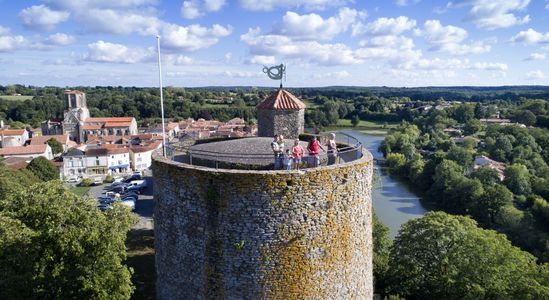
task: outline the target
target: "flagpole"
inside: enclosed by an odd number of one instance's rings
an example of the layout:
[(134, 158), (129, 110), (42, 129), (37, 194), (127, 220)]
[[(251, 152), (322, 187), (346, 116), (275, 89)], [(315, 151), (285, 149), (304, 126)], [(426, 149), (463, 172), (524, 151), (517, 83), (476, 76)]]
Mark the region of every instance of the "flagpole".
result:
[(163, 156), (166, 157), (166, 144), (165, 123), (164, 115), (163, 98), (162, 77), (161, 63), (160, 44), (160, 37), (158, 34), (156, 37), (157, 41), (158, 59), (159, 80), (160, 96), (161, 112), (162, 126), (163, 148)]

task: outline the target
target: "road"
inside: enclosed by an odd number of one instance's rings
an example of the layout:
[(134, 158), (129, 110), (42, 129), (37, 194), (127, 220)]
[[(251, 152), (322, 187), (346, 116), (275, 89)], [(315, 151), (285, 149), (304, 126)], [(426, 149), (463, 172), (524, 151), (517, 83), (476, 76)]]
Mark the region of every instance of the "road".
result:
[[(147, 170), (145, 174), (144, 178), (147, 182), (147, 187), (142, 194), (139, 195), (139, 198), (136, 203), (136, 207), (134, 212), (139, 216), (139, 220), (137, 224), (134, 225), (133, 229), (153, 229), (153, 212), (154, 208), (153, 191), (153, 183), (151, 171)], [(104, 184), (92, 187), (89, 192), (92, 197), (97, 198), (104, 195), (108, 188), (110, 184)]]

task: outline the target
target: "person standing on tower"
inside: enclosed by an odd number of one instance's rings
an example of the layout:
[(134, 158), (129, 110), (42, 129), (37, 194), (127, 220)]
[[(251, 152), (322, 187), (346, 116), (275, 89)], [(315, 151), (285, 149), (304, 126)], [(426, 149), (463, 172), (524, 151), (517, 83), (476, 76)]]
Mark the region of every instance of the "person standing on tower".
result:
[(314, 137), (309, 141), (307, 148), (308, 152), (308, 166), (311, 167), (318, 167), (320, 163), (319, 150), (319, 148), (325, 151), (325, 150), (319, 142), (316, 136), (312, 136)]
[(274, 138), (272, 142), (271, 143), (271, 148), (273, 152), (274, 156), (274, 169), (276, 170), (281, 168), (280, 161), (281, 163), (281, 159), (280, 159), (283, 153), (283, 150), (281, 150), (278, 142), (279, 138), (279, 136), (278, 135), (274, 135)]
[(332, 165), (336, 163), (337, 154), (337, 150), (336, 137), (335, 133), (331, 133), (330, 135), (330, 139), (327, 141), (326, 145), (327, 147), (328, 165)]

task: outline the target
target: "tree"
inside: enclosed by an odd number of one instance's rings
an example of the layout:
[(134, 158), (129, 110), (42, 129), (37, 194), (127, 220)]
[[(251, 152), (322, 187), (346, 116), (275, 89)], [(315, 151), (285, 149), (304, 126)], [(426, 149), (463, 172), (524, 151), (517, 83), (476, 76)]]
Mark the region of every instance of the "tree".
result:
[(471, 135), (476, 133), (482, 130), (483, 126), (479, 119), (471, 119), (465, 124), (464, 129), (464, 133), (467, 135)]
[(121, 205), (115, 205), (113, 210), (102, 213), (96, 207), (95, 200), (82, 198), (66, 190), (60, 182), (47, 182), (31, 186), (0, 200), (0, 269), (3, 278), (0, 282), (0, 299), (129, 299), (133, 289), (131, 282), (131, 270), (123, 264), (126, 257), (125, 244), (126, 234), (135, 220), (130, 211)]
[(515, 116), (516, 121), (523, 124), (527, 126), (534, 126), (537, 120), (535, 115), (529, 110), (521, 110), (523, 111), (519, 111)]
[(499, 175), (498, 171), (489, 167), (485, 166), (482, 166), (471, 173), (471, 178), (478, 179), (485, 186), (492, 186), (500, 182)]
[(51, 148), (54, 155), (59, 154), (63, 152), (63, 146), (60, 142), (53, 138), (52, 138), (48, 140), (47, 143)]
[(394, 174), (399, 174), (402, 170), (406, 163), (406, 159), (404, 155), (400, 153), (391, 153), (387, 155), (386, 162), (390, 172)]
[(388, 269), (388, 265), (390, 250), (393, 241), (389, 237), (389, 228), (382, 223), (380, 221), (374, 211), (373, 216), (373, 232), (372, 230), (374, 252), (373, 257), (375, 289), (378, 292), (384, 290), (386, 286), (386, 277)]
[(404, 224), (394, 242), (389, 261), (390, 292), (407, 298), (424, 299), (493, 299), (497, 298), (510, 299), (514, 297), (525, 299), (540, 299), (549, 297), (549, 287), (545, 276), (538, 278), (541, 270), (536, 264), (533, 256), (512, 245), (505, 236), (494, 231), (481, 229), (470, 217), (454, 216), (441, 212), (428, 212), (424, 217), (411, 220)]
[(463, 168), (468, 169), (472, 168), (473, 164), (473, 157), (470, 151), (462, 147), (456, 146), (452, 146), (454, 147), (451, 147), (447, 154), (447, 159), (454, 161), (459, 165), (465, 167)]
[(33, 159), (31, 161), (27, 167), (30, 171), (34, 173), (37, 177), (44, 181), (48, 181), (52, 180), (59, 179), (59, 170), (47, 159), (41, 156)]
[(360, 122), (360, 120), (359, 115), (355, 114), (351, 119), (351, 122), (352, 126), (357, 127)]
[(514, 164), (507, 167), (504, 172), (505, 177), (503, 182), (514, 194), (521, 195), (527, 195), (531, 193), (530, 175), (526, 166), (519, 164)]
[(484, 194), (480, 197), (474, 209), (473, 214), (480, 220), (487, 224), (492, 224), (495, 222), (495, 218), (503, 206), (512, 205), (513, 195), (505, 186), (499, 184), (495, 184), (497, 185), (490, 186), (485, 189)]

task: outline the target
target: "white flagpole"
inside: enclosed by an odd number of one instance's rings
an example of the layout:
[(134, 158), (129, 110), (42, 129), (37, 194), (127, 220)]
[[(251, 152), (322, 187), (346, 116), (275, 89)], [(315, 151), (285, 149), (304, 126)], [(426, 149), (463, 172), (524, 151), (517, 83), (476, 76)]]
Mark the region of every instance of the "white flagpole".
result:
[(163, 156), (166, 157), (166, 143), (165, 124), (164, 113), (163, 102), (163, 98), (162, 77), (161, 61), (160, 46), (160, 36), (158, 35), (156, 36), (157, 40), (158, 59), (159, 77), (160, 98), (161, 102), (161, 114), (162, 124), (163, 144)]

